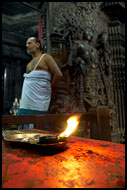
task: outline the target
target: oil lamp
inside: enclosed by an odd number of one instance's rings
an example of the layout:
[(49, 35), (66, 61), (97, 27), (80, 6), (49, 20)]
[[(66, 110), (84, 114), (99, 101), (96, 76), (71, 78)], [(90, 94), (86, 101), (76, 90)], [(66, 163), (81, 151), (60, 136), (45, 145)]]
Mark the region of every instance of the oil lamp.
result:
[(69, 117), (69, 119), (67, 121), (67, 126), (66, 130), (59, 135), (57, 136), (44, 136), (40, 137), (38, 143), (41, 144), (49, 144), (63, 142), (67, 142), (68, 138), (68, 135), (69, 137), (71, 133), (75, 131), (79, 123), (79, 118), (80, 118), (79, 114), (77, 117), (76, 115), (74, 116)]

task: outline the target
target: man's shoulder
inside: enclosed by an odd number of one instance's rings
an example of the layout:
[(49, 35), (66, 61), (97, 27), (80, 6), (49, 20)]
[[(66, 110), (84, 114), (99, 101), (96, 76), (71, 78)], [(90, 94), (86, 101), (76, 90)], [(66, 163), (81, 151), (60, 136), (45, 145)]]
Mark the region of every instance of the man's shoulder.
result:
[(44, 53), (45, 56), (43, 56), (47, 59), (52, 59), (54, 57), (52, 55), (48, 53)]
[(44, 53), (44, 54), (46, 57), (50, 57), (52, 56), (48, 53)]

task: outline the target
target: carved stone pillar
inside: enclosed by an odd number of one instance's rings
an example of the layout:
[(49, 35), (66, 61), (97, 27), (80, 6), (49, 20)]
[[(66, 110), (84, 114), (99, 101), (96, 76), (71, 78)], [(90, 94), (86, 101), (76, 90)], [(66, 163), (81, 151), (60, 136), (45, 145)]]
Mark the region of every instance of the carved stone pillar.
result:
[(118, 122), (114, 122), (114, 136), (116, 135), (120, 137), (121, 138), (121, 142), (124, 142), (125, 134), (125, 105), (124, 101), (125, 99), (125, 51), (125, 2), (104, 2), (106, 3), (102, 3), (101, 8), (110, 18), (109, 27), (108, 26), (109, 39), (109, 43), (111, 48), (111, 52), (113, 59), (112, 65), (113, 83), (114, 105), (115, 104), (116, 106), (114, 110), (115, 112), (115, 120)]

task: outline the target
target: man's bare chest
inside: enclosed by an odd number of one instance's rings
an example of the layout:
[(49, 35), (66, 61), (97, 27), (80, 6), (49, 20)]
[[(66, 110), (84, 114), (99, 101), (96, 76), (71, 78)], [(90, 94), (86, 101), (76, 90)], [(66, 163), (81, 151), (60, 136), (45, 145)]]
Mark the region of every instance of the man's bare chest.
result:
[(30, 72), (34, 70), (44, 70), (48, 71), (48, 69), (47, 65), (44, 60), (41, 60), (38, 64), (38, 61), (33, 61), (32, 59), (32, 61), (28, 63), (27, 68), (27, 72)]

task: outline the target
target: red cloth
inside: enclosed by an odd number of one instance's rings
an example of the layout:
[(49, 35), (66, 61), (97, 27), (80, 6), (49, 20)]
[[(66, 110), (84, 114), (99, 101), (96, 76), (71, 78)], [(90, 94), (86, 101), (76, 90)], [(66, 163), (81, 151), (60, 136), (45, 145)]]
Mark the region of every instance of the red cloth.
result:
[(43, 19), (41, 18), (39, 18), (38, 29), (38, 38), (42, 44), (43, 41)]

